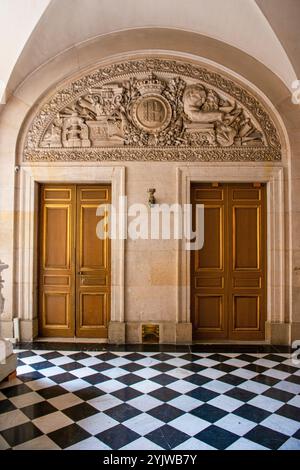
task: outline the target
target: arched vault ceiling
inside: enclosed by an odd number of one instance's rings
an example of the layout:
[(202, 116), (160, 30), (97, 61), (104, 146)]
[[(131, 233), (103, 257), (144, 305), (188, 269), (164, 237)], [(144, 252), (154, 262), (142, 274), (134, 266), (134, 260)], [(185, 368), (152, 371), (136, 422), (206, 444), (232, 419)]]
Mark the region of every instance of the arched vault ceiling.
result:
[[(280, 23), (282, 9), (277, 4), (282, 0), (243, 0), (241, 8), (241, 0), (148, 0), (2, 0), (1, 7), (4, 27), (0, 32), (2, 44), (7, 43), (11, 61), (1, 61), (0, 77), (8, 86), (9, 91), (13, 92), (31, 73), (43, 64), (64, 51), (96, 37), (123, 30), (141, 28), (166, 28), (190, 31), (216, 39), (239, 49), (261, 62), (279, 77), (289, 89), (296, 77), (295, 70), (299, 70), (299, 65), (293, 62), (299, 60), (299, 55), (293, 45), (295, 35), (299, 35), (295, 15), (300, 4), (299, 0), (288, 0), (284, 2), (285, 28)], [(19, 20), (27, 14), (31, 22)], [(288, 30), (291, 26), (294, 31)]]

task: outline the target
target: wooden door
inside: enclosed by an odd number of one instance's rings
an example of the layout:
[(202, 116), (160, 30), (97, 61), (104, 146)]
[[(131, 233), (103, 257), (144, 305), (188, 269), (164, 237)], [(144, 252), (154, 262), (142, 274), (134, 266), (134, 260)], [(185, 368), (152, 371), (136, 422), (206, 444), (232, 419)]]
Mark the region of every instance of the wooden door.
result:
[(97, 237), (96, 230), (96, 226), (104, 216), (97, 216), (96, 211), (100, 204), (107, 206), (110, 202), (110, 186), (77, 186), (77, 246), (76, 269), (77, 275), (76, 288), (76, 336), (83, 337), (97, 337), (106, 338), (110, 308), (110, 242), (108, 237), (102, 240)]
[(260, 184), (196, 184), (191, 187), (191, 199), (194, 209), (196, 204), (204, 204), (204, 245), (202, 249), (191, 253), (191, 315), (195, 339), (263, 340), (265, 336), (264, 329), (266, 305), (266, 225), (265, 186)]
[(44, 185), (40, 187), (40, 216), (39, 297), (39, 327), (41, 336), (71, 337), (75, 336), (86, 337), (107, 337), (107, 330), (110, 308), (110, 239), (100, 240), (96, 234), (96, 227), (101, 218), (96, 215), (97, 207), (101, 204), (107, 205), (110, 201), (110, 186)]

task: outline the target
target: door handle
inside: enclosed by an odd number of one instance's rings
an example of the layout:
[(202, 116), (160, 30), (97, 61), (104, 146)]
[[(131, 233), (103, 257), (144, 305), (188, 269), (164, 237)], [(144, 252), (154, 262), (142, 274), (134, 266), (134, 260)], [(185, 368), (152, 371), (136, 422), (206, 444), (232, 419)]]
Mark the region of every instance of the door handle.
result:
[(79, 271), (78, 274), (79, 275), (84, 275), (84, 272), (83, 271)]

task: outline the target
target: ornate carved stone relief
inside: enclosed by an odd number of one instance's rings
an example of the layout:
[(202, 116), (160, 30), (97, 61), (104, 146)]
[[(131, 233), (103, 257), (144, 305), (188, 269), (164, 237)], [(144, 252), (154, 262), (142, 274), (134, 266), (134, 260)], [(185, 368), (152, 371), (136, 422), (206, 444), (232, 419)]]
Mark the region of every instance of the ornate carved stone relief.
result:
[(58, 91), (43, 104), (31, 124), (27, 134), (23, 153), (25, 161), (42, 161), (163, 160), (196, 161), (273, 161), (281, 159), (280, 141), (275, 126), (256, 98), (227, 78), (196, 65), (170, 60), (155, 58), (128, 61), (101, 68), (71, 83)]

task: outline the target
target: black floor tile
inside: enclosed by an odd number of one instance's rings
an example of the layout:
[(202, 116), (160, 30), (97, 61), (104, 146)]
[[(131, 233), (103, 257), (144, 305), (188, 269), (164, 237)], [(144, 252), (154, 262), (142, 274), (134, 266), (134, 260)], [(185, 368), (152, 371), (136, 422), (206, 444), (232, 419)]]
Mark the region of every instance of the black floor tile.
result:
[(214, 425), (210, 426), (194, 436), (197, 439), (219, 450), (224, 450), (240, 438), (236, 435), (226, 430), (220, 428)]
[(204, 370), (207, 367), (204, 367), (198, 364), (196, 364), (192, 362), (192, 363), (182, 366), (183, 369), (196, 373), (198, 373)]
[(224, 417), (228, 413), (207, 403), (206, 403), (190, 411), (190, 415), (191, 414), (211, 423), (213, 423)]
[(70, 355), (68, 357), (75, 361), (77, 361), (89, 358), (90, 356), (87, 354), (81, 351), (82, 352), (78, 352)]
[(297, 421), (300, 423), (300, 408), (288, 404), (284, 404), (280, 409), (276, 411), (276, 413), (287, 418)]
[(33, 371), (27, 373), (18, 375), (18, 378), (23, 382), (28, 382), (40, 379), (45, 377), (42, 374), (37, 371)]
[(117, 377), (116, 380), (128, 386), (132, 385), (141, 381), (144, 380), (144, 379), (134, 374), (130, 373), (120, 377)]
[(33, 439), (42, 435), (42, 433), (32, 422), (27, 422), (27, 423), (1, 431), (2, 435), (11, 447), (13, 447)]
[(268, 370), (268, 368), (260, 365), (254, 364), (253, 363), (245, 366), (242, 368), (249, 370), (253, 372), (256, 372), (257, 374), (261, 374), (267, 370)]
[(3, 389), (1, 389), (1, 391), (5, 396), (9, 398), (27, 393), (32, 392), (32, 388), (31, 390), (27, 385), (23, 384), (18, 384), (20, 385), (16, 385), (9, 387), (7, 387)]
[(147, 413), (152, 416), (166, 423), (175, 419), (183, 414), (183, 412), (172, 406), (167, 404), (163, 404), (148, 411)]
[(140, 392), (130, 387), (126, 387), (111, 393), (111, 395), (112, 395), (125, 402), (126, 402), (135, 398), (142, 395)]
[(292, 375), (288, 377), (285, 380), (288, 382), (294, 383), (295, 384), (300, 385), (300, 376)]
[(256, 396), (256, 394), (247, 390), (242, 389), (237, 387), (238, 388), (234, 388), (226, 392), (225, 395), (227, 395), (231, 397), (244, 402), (248, 402), (249, 401)]
[(112, 449), (117, 450), (134, 441), (138, 439), (140, 435), (124, 426), (125, 425), (119, 424), (121, 425), (116, 426), (98, 434), (96, 437), (102, 442), (103, 442)]
[(77, 396), (81, 399), (85, 401), (91, 400), (94, 398), (104, 395), (105, 393), (98, 388), (93, 386), (90, 386), (73, 392), (73, 394)]
[(65, 389), (58, 385), (53, 385), (55, 386), (48, 387), (37, 391), (43, 398), (47, 400), (58, 396), (63, 394), (67, 393)]
[(194, 374), (189, 376), (185, 378), (185, 381), (189, 382), (195, 385), (200, 386), (212, 381), (212, 379), (200, 375), (201, 373), (198, 375), (199, 374)]
[(204, 388), (203, 387), (199, 387), (193, 390), (192, 390), (185, 395), (187, 395), (203, 402), (207, 402), (218, 396), (218, 393), (212, 391)]
[(20, 359), (29, 357), (37, 355), (36, 354), (36, 353), (30, 350), (26, 350), (26, 351), (19, 352), (18, 354), (18, 358), (20, 358)]
[(274, 399), (279, 401), (286, 402), (287, 402), (293, 398), (294, 396), (293, 394), (279, 389), (274, 388), (270, 388), (264, 392), (263, 395)]
[(249, 404), (244, 404), (239, 408), (232, 412), (236, 415), (249, 420), (253, 422), (259, 423), (265, 419), (271, 414), (267, 411), (260, 408), (258, 408)]
[(79, 369), (84, 367), (83, 365), (75, 361), (68, 363), (58, 366), (68, 372)]
[(213, 369), (220, 370), (218, 371), (229, 373), (236, 369), (236, 367), (232, 366), (228, 365), (230, 364), (221, 363), (219, 364), (214, 366)]
[(89, 417), (99, 412), (96, 408), (87, 403), (83, 402), (71, 407), (62, 410), (62, 412), (75, 422), (76, 422)]
[(298, 371), (299, 369), (297, 367), (293, 367), (293, 366), (280, 363), (279, 365), (274, 366), (273, 370), (277, 370), (291, 374), (292, 374)]
[(138, 410), (127, 403), (124, 403), (105, 411), (105, 413), (117, 421), (121, 422), (122, 423), (142, 413)]
[(153, 369), (162, 372), (166, 372), (171, 370), (175, 368), (175, 367), (169, 364), (162, 362), (164, 363), (157, 364), (153, 366), (150, 367)]
[(166, 450), (171, 450), (178, 446), (190, 438), (190, 436), (185, 433), (181, 431), (176, 429), (169, 425), (165, 425), (153, 431), (146, 435), (145, 437), (159, 446)]
[(239, 377), (235, 375), (230, 374), (226, 374), (226, 375), (219, 377), (218, 380), (231, 385), (237, 386), (246, 381), (246, 379)]
[(144, 355), (134, 352), (135, 353), (131, 353), (127, 355), (126, 354), (126, 359), (130, 361), (134, 361), (134, 362), (144, 359), (145, 357)]
[(78, 425), (75, 423), (52, 432), (48, 434), (49, 438), (53, 440), (60, 448), (64, 449), (90, 437), (90, 434)]
[(49, 361), (40, 361), (42, 362), (33, 363), (35, 364), (30, 364), (31, 367), (36, 370), (40, 370), (48, 368), (53, 367), (53, 363), (52, 363)]
[(107, 376), (100, 373), (97, 373), (84, 377), (84, 380), (92, 385), (94, 385), (102, 383), (107, 381), (111, 379)]
[(152, 356), (152, 357), (157, 360), (162, 361), (166, 361), (174, 358), (170, 355), (166, 353), (162, 352), (160, 353)]
[(104, 362), (101, 363), (89, 366), (92, 369), (100, 373), (104, 371), (112, 368), (112, 366), (111, 365)]
[(66, 373), (61, 373), (50, 377), (55, 383), (60, 384), (70, 381), (78, 379), (77, 377), (68, 372), (64, 372)]
[(122, 369), (127, 371), (128, 372), (133, 373), (144, 368), (144, 366), (142, 366), (133, 362), (133, 363), (126, 364), (120, 367), (122, 368)]
[(161, 388), (155, 390), (149, 393), (149, 395), (155, 398), (161, 400), (159, 401), (165, 402), (169, 401), (179, 396), (180, 394), (177, 392), (169, 388), (165, 387), (161, 387)]
[[(22, 408), (22, 412), (29, 418), (33, 420), (40, 417), (57, 411), (57, 409), (51, 405), (51, 404), (46, 401), (44, 401), (31, 405)], [(50, 421), (51, 420), (51, 416), (49, 416)]]
[(162, 386), (166, 386), (178, 380), (178, 378), (168, 375), (163, 373), (152, 378), (150, 379), (154, 382), (157, 383)]
[(52, 352), (43, 353), (42, 356), (44, 358), (47, 360), (51, 360), (55, 359), (59, 357), (62, 357), (63, 355), (57, 351), (50, 351)]
[(277, 450), (289, 437), (278, 432), (263, 426), (258, 425), (246, 434), (244, 437), (265, 447), (273, 450)]
[(109, 361), (118, 358), (119, 356), (110, 352), (105, 352), (96, 356), (94, 356), (102, 361)]
[(280, 381), (280, 379), (278, 379), (264, 375), (260, 375), (260, 374), (251, 379), (252, 381), (273, 387), (274, 385)]
[(10, 400), (6, 399), (0, 401), (0, 414), (15, 410), (16, 408)]

